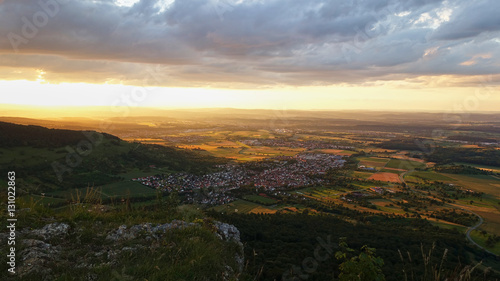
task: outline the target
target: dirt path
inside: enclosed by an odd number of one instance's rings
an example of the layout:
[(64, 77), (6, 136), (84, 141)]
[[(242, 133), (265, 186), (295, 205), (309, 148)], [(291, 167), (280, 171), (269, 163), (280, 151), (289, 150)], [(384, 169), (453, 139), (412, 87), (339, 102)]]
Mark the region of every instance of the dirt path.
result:
[(403, 185), (406, 186), (406, 182), (404, 180), (404, 176), (408, 173), (413, 171), (415, 170), (409, 170), (401, 174), (400, 175), (400, 179)]

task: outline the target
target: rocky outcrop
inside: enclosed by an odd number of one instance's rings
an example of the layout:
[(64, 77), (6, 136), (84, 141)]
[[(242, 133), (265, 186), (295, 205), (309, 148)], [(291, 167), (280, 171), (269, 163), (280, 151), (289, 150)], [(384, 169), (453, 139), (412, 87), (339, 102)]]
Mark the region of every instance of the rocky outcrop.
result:
[(179, 220), (175, 220), (170, 223), (162, 224), (153, 226), (151, 223), (146, 223), (133, 226), (129, 228), (125, 225), (120, 226), (116, 231), (114, 231), (107, 235), (106, 239), (114, 241), (121, 241), (134, 239), (141, 233), (149, 235), (153, 235), (156, 239), (160, 234), (173, 229), (180, 229), (195, 226), (199, 226), (199, 224), (185, 222)]
[(233, 225), (228, 224), (217, 221), (213, 222), (217, 230), (217, 234), (219, 235), (221, 239), (228, 241), (240, 242), (240, 231)]
[(61, 237), (67, 235), (69, 231), (70, 227), (68, 224), (56, 222), (54, 223), (48, 224), (46, 225), (42, 228), (33, 230), (31, 233), (37, 236), (39, 236), (46, 240), (48, 240), (54, 237)]
[(234, 242), (238, 244), (239, 248), (238, 252), (236, 253), (234, 258), (238, 265), (238, 271), (241, 273), (244, 267), (244, 248), (241, 242), (240, 237), (240, 231), (233, 225), (216, 221), (214, 224), (217, 230), (217, 234), (220, 238), (229, 242)]
[[(69, 224), (57, 222), (48, 224), (41, 228), (32, 230), (24, 229), (19, 233), (20, 251), (18, 255), (18, 264), (16, 276), (21, 279), (36, 276), (43, 276), (39, 281), (56, 279), (60, 274), (57, 268), (62, 264), (67, 268), (84, 269), (89, 271), (88, 280), (98, 280), (93, 269), (105, 267), (120, 268), (120, 256), (148, 251), (161, 251), (161, 248), (170, 249), (178, 247), (175, 243), (169, 241), (164, 235), (170, 231), (195, 227), (203, 228), (211, 230), (215, 236), (226, 243), (235, 243), (239, 246), (234, 257), (235, 263), (231, 262), (232, 257), (228, 257), (228, 263), (233, 266), (225, 265), (222, 274), (223, 280), (237, 280), (237, 276), (243, 271), (244, 264), (243, 245), (240, 240), (240, 232), (235, 226), (217, 221), (208, 223), (204, 222), (195, 223), (175, 220), (169, 223), (161, 224), (144, 223), (130, 226), (122, 225), (113, 230), (101, 230), (101, 226), (96, 224), (90, 229), (80, 226), (70, 226)], [(122, 273), (121, 278), (133, 278)]]
[(51, 268), (47, 265), (51, 262), (58, 259), (61, 250), (59, 246), (55, 248), (53, 245), (44, 242), (40, 240), (32, 239), (22, 239), (22, 245), (26, 247), (25, 249), (20, 252), (19, 256), (22, 262), (18, 269), (18, 273), (20, 277), (22, 277), (30, 273), (35, 272), (40, 273), (46, 276), (51, 273)]

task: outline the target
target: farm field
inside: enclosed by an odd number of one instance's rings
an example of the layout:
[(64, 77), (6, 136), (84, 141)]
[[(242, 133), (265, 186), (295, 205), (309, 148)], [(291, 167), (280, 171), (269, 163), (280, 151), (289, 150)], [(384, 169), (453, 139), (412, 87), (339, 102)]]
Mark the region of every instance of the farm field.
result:
[(384, 168), (379, 171), (381, 172), (392, 173), (397, 174), (399, 175), (404, 173), (408, 171), (406, 170), (390, 168)]
[(384, 167), (389, 161), (391, 159), (387, 158), (369, 157), (361, 157), (363, 158), (358, 158), (359, 162), (358, 161), (358, 165), (363, 165), (367, 167), (371, 167), (380, 168)]
[(424, 163), (410, 160), (402, 159), (392, 159), (386, 164), (385, 168), (391, 168), (407, 170), (411, 170), (419, 168), (425, 168), (426, 164)]
[(285, 148), (273, 147), (269, 147), (259, 146), (261, 147), (257, 147), (245, 148), (240, 151), (241, 154), (267, 157), (284, 156), (294, 156), (299, 153), (305, 151), (305, 149), (301, 148)]
[(455, 184), (462, 186), (466, 188), (469, 188), (475, 191), (482, 192), (493, 195), (500, 200), (500, 179), (490, 175), (466, 175), (452, 174), (448, 174), (442, 173), (447, 177), (451, 178), (455, 180)]
[(390, 172), (378, 172), (367, 178), (370, 180), (383, 181), (395, 183), (401, 183), (400, 177), (398, 174)]
[(498, 210), (484, 211), (479, 211), (475, 210), (476, 213), (480, 215), (484, 219), (484, 223), (479, 227), (479, 229), (484, 230), (490, 233), (494, 233), (495, 234), (500, 235), (500, 213)]
[[(399, 207), (394, 205), (394, 204), (391, 200), (385, 199), (374, 199), (370, 200), (370, 202), (378, 207), (376, 208), (384, 212), (398, 214), (404, 214), (405, 212)], [(394, 206), (388, 206), (392, 204)]]
[(361, 161), (366, 161), (375, 162), (384, 163), (384, 164), (390, 161), (390, 158), (386, 158), (372, 157), (363, 157), (358, 159)]
[(258, 206), (250, 211), (249, 213), (258, 214), (274, 214), (278, 211), (274, 209), (265, 208), (267, 207)]
[(222, 205), (217, 206), (212, 208), (214, 211), (218, 212), (239, 213), (249, 213), (254, 209), (259, 207), (262, 208), (264, 207), (259, 204), (248, 201), (239, 199), (228, 204)]
[(443, 220), (438, 221), (435, 219), (428, 219), (429, 222), (439, 227), (449, 229), (455, 229), (459, 231), (460, 232), (465, 232), (467, 229), (467, 227), (459, 225), (454, 224), (447, 222), (441, 221)]
[(234, 159), (240, 161), (252, 161), (261, 160), (265, 158), (280, 156), (293, 156), (306, 150), (302, 148), (274, 147), (259, 146), (251, 147), (240, 142), (227, 142), (212, 142), (201, 144), (188, 144), (180, 145), (179, 147), (187, 149), (200, 149), (205, 150), (213, 156)]
[(231, 132), (226, 136), (231, 137), (244, 138), (248, 138), (265, 139), (274, 138), (274, 135), (272, 134), (267, 130), (259, 130), (255, 131), (237, 131)]
[(410, 173), (405, 176), (411, 178), (411, 177), (420, 178), (425, 180), (434, 181), (456, 181), (456, 180), (452, 178), (439, 173), (434, 172), (420, 171), (414, 171)]
[(322, 187), (311, 187), (303, 189), (297, 190), (291, 193), (299, 194), (310, 198), (316, 199), (321, 201), (334, 199), (338, 198), (339, 194), (342, 194), (347, 192), (347, 191)]
[(245, 195), (243, 198), (246, 200), (262, 204), (273, 204), (277, 202), (277, 201), (271, 198), (266, 197), (258, 195)]
[(373, 173), (368, 172), (354, 171), (352, 175), (356, 177), (360, 177), (361, 178), (366, 179), (373, 175)]
[(387, 162), (378, 162), (366, 160), (361, 160), (358, 164), (358, 165), (362, 165), (367, 167), (382, 168), (386, 165)]

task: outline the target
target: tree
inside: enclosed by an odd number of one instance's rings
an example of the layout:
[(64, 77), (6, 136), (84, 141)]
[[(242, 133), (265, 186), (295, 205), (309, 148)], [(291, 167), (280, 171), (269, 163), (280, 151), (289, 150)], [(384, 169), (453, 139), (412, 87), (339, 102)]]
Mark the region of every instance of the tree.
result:
[(338, 260), (343, 261), (340, 265), (339, 268), (341, 272), (339, 275), (339, 280), (344, 281), (385, 281), (385, 277), (381, 268), (384, 263), (383, 259), (375, 256), (375, 249), (365, 245), (361, 247), (361, 251), (359, 255), (352, 255), (355, 251), (349, 247), (346, 242), (346, 238), (341, 238), (339, 245), (341, 250), (336, 253), (335, 256)]

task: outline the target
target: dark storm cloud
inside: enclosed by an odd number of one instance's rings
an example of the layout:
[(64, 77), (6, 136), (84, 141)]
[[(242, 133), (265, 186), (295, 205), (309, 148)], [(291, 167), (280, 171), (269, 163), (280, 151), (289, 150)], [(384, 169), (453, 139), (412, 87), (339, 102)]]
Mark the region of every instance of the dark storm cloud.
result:
[[(286, 85), (311, 85), (341, 83), (362, 83), (372, 80), (431, 75), (456, 74), (465, 75), (498, 73), (498, 36), (499, 22), (495, 13), (500, 6), (498, 1), (441, 1), (421, 0), (405, 1), (383, 0), (334, 1), (286, 0), (252, 1), (220, 0), (160, 1), (142, 0), (131, 6), (118, 6), (115, 1), (25, 0), (5, 0), (0, 6), (0, 79), (16, 79), (24, 73), (32, 73), (34, 69), (43, 69), (49, 81), (76, 81), (97, 83), (119, 81), (130, 84), (141, 83), (141, 77), (154, 64), (161, 65), (156, 84), (172, 86), (179, 85), (216, 86), (232, 84)], [(37, 31), (26, 34), (28, 24), (34, 25)], [(57, 11), (47, 9), (47, 3), (56, 3)]]

